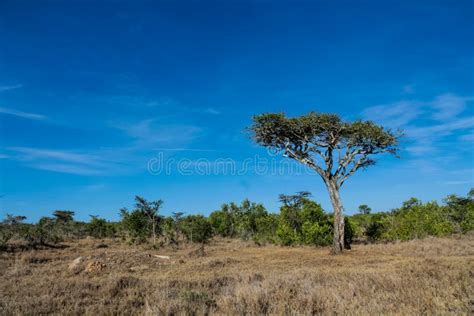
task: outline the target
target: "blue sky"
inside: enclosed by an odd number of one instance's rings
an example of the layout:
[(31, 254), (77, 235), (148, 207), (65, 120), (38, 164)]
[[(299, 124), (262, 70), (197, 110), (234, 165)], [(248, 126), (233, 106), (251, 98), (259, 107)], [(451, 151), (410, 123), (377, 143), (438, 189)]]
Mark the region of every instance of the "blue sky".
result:
[[(132, 205), (134, 194), (165, 201), (163, 212), (209, 213), (223, 203), (248, 198), (265, 204), (270, 211), (278, 211), (278, 194), (307, 190), (328, 210), (330, 205), (325, 189), (318, 176), (304, 169), (299, 172), (260, 172), (251, 166), (238, 174), (220, 172), (204, 175), (192, 167), (213, 167), (218, 159), (231, 159), (241, 169), (248, 159), (269, 159), (278, 165), (286, 162), (254, 144), (245, 132), (253, 114), (282, 111), (291, 116), (313, 111), (334, 112), (349, 120), (370, 119), (390, 127), (406, 130), (399, 159), (381, 156), (378, 165), (354, 175), (344, 186), (342, 196), (347, 212), (352, 214), (363, 202), (378, 210), (389, 210), (413, 195), (425, 200), (438, 200), (451, 193), (465, 194), (474, 184), (474, 13), (472, 1), (311, 1), (305, 2), (233, 1), (155, 2), (135, 1), (4, 1), (0, 2), (0, 202), (0, 217), (7, 213), (23, 214), (33, 221), (58, 209), (75, 210), (78, 219), (87, 220), (89, 214), (98, 214), (109, 219), (118, 219), (118, 208)], [(160, 156), (163, 162), (174, 162), (168, 172), (150, 172), (149, 168)], [(177, 164), (182, 161), (187, 172), (179, 172)]]

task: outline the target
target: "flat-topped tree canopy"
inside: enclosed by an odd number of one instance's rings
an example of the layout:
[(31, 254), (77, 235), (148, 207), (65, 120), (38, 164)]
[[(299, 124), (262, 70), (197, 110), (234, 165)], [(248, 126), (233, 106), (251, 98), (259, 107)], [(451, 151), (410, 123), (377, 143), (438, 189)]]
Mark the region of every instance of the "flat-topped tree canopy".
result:
[(305, 164), (314, 170), (320, 175), (327, 187), (334, 210), (334, 226), (333, 253), (340, 253), (343, 248), (351, 248), (344, 240), (344, 229), (343, 208), (339, 191), (344, 182), (359, 169), (375, 164), (374, 155), (384, 153), (396, 154), (400, 133), (396, 134), (389, 130), (370, 121), (363, 121), (345, 122), (337, 114), (330, 114), (311, 112), (305, 115), (288, 119), (283, 113), (267, 113), (259, 115), (253, 117), (253, 124), (250, 128), (256, 142), (264, 146), (283, 152), (286, 156)]
[(371, 156), (382, 153), (396, 154), (398, 142), (401, 133), (395, 133), (370, 121), (363, 121), (345, 122), (336, 114), (310, 112), (306, 115), (291, 118), (287, 118), (284, 113), (269, 113), (253, 116), (253, 124), (250, 128), (256, 142), (264, 146), (282, 151), (285, 155), (301, 162), (318, 172), (325, 181), (334, 180), (339, 188), (357, 169), (366, 167), (375, 163)]

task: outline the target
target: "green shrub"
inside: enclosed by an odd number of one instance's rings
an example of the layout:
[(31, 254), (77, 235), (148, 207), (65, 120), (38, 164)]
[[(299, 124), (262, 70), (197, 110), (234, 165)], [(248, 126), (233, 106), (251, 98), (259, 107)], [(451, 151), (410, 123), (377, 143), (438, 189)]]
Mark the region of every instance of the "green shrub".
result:
[(454, 232), (454, 225), (447, 217), (442, 207), (435, 202), (431, 202), (424, 204), (414, 199), (411, 199), (403, 204), (402, 208), (392, 211), (393, 218), (391, 219), (390, 223), (383, 235), (383, 239), (394, 240), (408, 240), (418, 238), (423, 238), (429, 236), (442, 236), (450, 234)]
[(311, 245), (326, 246), (332, 244), (332, 234), (333, 228), (331, 224), (327, 222), (322, 223), (306, 221), (302, 226), (302, 239), (305, 244)]
[[(331, 216), (325, 213), (321, 206), (317, 203), (308, 199), (306, 194), (299, 194), (291, 196), (281, 196), (280, 198), (284, 203), (280, 210), (280, 215), (279, 224), (277, 230), (277, 234), (279, 243), (287, 246), (297, 244), (301, 244), (321, 246), (326, 246), (332, 244), (333, 232), (333, 226)], [(352, 241), (352, 230), (349, 230), (351, 236), (348, 240)]]
[(277, 231), (279, 219), (279, 214), (267, 214), (266, 216), (260, 217), (256, 219), (256, 224), (257, 230), (253, 237), (253, 240), (258, 243), (264, 243), (268, 242), (275, 243), (277, 238)]
[(192, 242), (203, 243), (201, 244), (207, 243), (212, 236), (213, 232), (212, 227), (209, 221), (204, 216), (200, 215), (188, 215), (181, 221), (180, 228), (183, 233), (188, 241)]
[(368, 240), (368, 241), (373, 242), (380, 240), (385, 230), (385, 228), (382, 222), (376, 221), (374, 220), (368, 224), (365, 234)]
[(125, 209), (121, 209), (121, 218), (122, 216), (121, 224), (122, 228), (126, 233), (132, 243), (142, 243), (146, 241), (151, 232), (148, 223), (148, 217), (141, 211), (137, 209), (130, 212)]
[(24, 238), (28, 245), (33, 247), (46, 245), (49, 244), (56, 244), (63, 241), (61, 234), (58, 230), (56, 223), (56, 220), (48, 217), (42, 217), (37, 224), (29, 226), (24, 232)]
[(108, 237), (111, 238), (115, 237), (116, 229), (114, 224), (108, 222), (104, 219), (102, 219), (96, 216), (91, 216), (91, 218), (90, 222), (86, 224), (86, 230), (89, 236), (96, 238), (104, 238)]

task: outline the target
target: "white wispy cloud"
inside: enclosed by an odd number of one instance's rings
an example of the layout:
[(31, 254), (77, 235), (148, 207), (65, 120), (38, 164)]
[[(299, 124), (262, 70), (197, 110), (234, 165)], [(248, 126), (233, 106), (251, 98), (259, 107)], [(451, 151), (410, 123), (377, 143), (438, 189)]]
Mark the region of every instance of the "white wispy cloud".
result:
[(141, 95), (143, 94), (137, 95), (133, 93), (127, 94), (116, 94), (102, 95), (98, 97), (92, 98), (92, 102), (111, 104), (115, 106), (121, 106), (141, 108), (155, 108), (166, 114), (167, 116), (171, 115), (176, 116), (181, 113), (191, 113), (211, 115), (217, 115), (221, 113), (219, 110), (211, 106), (204, 106), (206, 105), (199, 106), (186, 104), (174, 98), (165, 96), (158, 96), (147, 94)]
[(220, 114), (220, 111), (217, 110), (213, 108), (207, 108), (204, 112), (209, 114), (216, 115)]
[(444, 181), (438, 182), (439, 184), (444, 185), (461, 185), (470, 184), (474, 183), (474, 181), (472, 180), (454, 180), (450, 181)]
[[(405, 148), (410, 154), (419, 156), (436, 151), (441, 142), (444, 137), (460, 132), (474, 128), (474, 117), (465, 115), (466, 110), (469, 104), (474, 98), (470, 97), (461, 96), (451, 93), (447, 93), (436, 96), (430, 101), (419, 101), (415, 100), (403, 101), (370, 107), (361, 112), (363, 117), (392, 128), (402, 128), (410, 145)], [(469, 136), (465, 136), (467, 140)]]
[(16, 84), (14, 85), (6, 85), (0, 86), (0, 92), (11, 90), (18, 89), (24, 86), (21, 84)]
[[(459, 137), (460, 140), (462, 141), (474, 143), (474, 131), (472, 131), (468, 134), (466, 134)], [(470, 145), (473, 146), (473, 144)]]
[(407, 135), (407, 136), (419, 139), (431, 138), (431, 137), (435, 138), (443, 136), (451, 135), (454, 131), (469, 129), (474, 127), (474, 117), (466, 117), (464, 118), (460, 118), (448, 121), (444, 123), (419, 127), (415, 126), (409, 126), (404, 129)]
[(27, 119), (36, 120), (47, 120), (48, 118), (47, 116), (39, 114), (25, 112), (13, 109), (4, 107), (0, 107), (0, 113), (10, 115)]
[(454, 94), (449, 93), (437, 96), (434, 101), (431, 102), (431, 106), (434, 110), (433, 114), (433, 118), (437, 120), (447, 120), (455, 117), (465, 110), (467, 101), (472, 100), (472, 98), (468, 97), (461, 97)]
[(160, 151), (180, 152), (216, 152), (216, 150), (215, 149), (199, 148), (173, 148), (159, 147), (155, 147), (157, 148), (153, 148), (153, 150)]
[(102, 173), (102, 171), (97, 169), (91, 168), (90, 167), (71, 164), (59, 163), (37, 163), (30, 166), (36, 169), (51, 171), (61, 173), (73, 174), (78, 175), (89, 176), (98, 175)]
[(122, 130), (131, 137), (135, 139), (138, 145), (143, 145), (172, 144), (179, 144), (186, 143), (196, 138), (202, 130), (201, 128), (193, 125), (175, 124), (163, 124), (157, 119), (147, 119), (131, 124), (116, 124), (113, 126), (121, 130)]
[(53, 150), (45, 149), (41, 149), (25, 147), (9, 147), (8, 150), (14, 151), (18, 153), (23, 154), (23, 158), (27, 160), (33, 159), (44, 158), (48, 158), (60, 160), (65, 161), (83, 163), (88, 164), (92, 164), (100, 160), (100, 158), (94, 155), (77, 153), (68, 151)]
[(6, 149), (11, 153), (10, 158), (18, 161), (27, 166), (32, 168), (70, 174), (85, 175), (95, 175), (108, 173), (117, 167), (117, 163), (106, 158), (106, 156), (100, 153), (83, 153), (71, 151), (44, 149), (25, 147), (10, 147)]
[(370, 107), (364, 110), (362, 114), (366, 118), (382, 124), (393, 127), (398, 127), (403, 126), (415, 119), (421, 114), (421, 103), (416, 101), (400, 101), (400, 102)]

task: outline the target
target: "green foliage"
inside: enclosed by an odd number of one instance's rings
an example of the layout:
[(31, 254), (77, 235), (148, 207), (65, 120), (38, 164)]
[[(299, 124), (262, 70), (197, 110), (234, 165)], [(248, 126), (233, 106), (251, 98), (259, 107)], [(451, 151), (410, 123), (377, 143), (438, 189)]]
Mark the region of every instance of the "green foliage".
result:
[(344, 219), (344, 245), (345, 249), (351, 249), (351, 244), (353, 243), (354, 235), (354, 231), (352, 222), (350, 218), (346, 217)]
[(57, 210), (53, 212), (54, 219), (54, 223), (50, 225), (54, 228), (52, 228), (59, 239), (71, 238), (77, 235), (77, 232), (73, 229), (75, 229), (74, 214), (76, 214), (72, 211), (64, 210)]
[(276, 241), (276, 233), (278, 226), (279, 218), (279, 214), (266, 214), (268, 215), (256, 218), (255, 222), (256, 224), (257, 230), (253, 237), (252, 237), (255, 242), (260, 243), (264, 243), (268, 242), (275, 243)]
[(278, 226), (277, 231), (278, 240), (281, 245), (288, 246), (296, 244), (300, 242), (300, 238), (299, 240), (300, 235), (287, 223), (281, 220)]
[(161, 227), (162, 233), (167, 243), (174, 245), (178, 245), (180, 236), (182, 234), (180, 226), (181, 225), (182, 217), (185, 214), (182, 212), (173, 212), (171, 217), (167, 217), (163, 219), (161, 223)]
[(456, 227), (456, 231), (464, 233), (474, 229), (474, 189), (471, 189), (466, 197), (459, 197), (455, 195), (450, 195), (445, 199), (446, 205), (444, 209), (446, 214), (450, 220), (454, 223)]
[(59, 210), (57, 210), (53, 212), (53, 214), (58, 222), (63, 222), (65, 223), (73, 221), (73, 218), (75, 213), (71, 211)]
[(129, 238), (131, 242), (138, 243), (144, 243), (149, 237), (153, 237), (153, 243), (157, 235), (161, 233), (160, 229), (160, 225), (163, 219), (162, 217), (157, 214), (164, 201), (160, 200), (150, 202), (139, 196), (135, 196), (135, 208), (133, 211), (129, 211), (125, 208), (120, 209), (121, 221), (121, 226)]
[(394, 240), (406, 240), (418, 238), (423, 238), (427, 236), (443, 236), (454, 232), (454, 226), (452, 222), (448, 220), (447, 216), (443, 213), (443, 208), (435, 202), (431, 202), (424, 204), (416, 200), (412, 199), (403, 204), (402, 208), (394, 210), (390, 225), (383, 234), (383, 239)]
[(371, 156), (383, 153), (397, 154), (398, 146), (398, 140), (402, 133), (395, 133), (370, 121), (345, 122), (336, 114), (310, 112), (302, 116), (290, 118), (286, 117), (284, 113), (267, 113), (259, 115), (253, 117), (253, 123), (249, 128), (255, 141), (262, 146), (282, 152), (286, 156), (305, 164), (316, 171), (327, 184), (330, 180), (338, 190), (351, 174), (360, 169), (375, 164), (375, 160)]
[(7, 244), (15, 235), (19, 235), (21, 229), (24, 225), (22, 224), (26, 217), (22, 216), (16, 216), (9, 214), (7, 214), (4, 220), (0, 224), (0, 250), (4, 250), (7, 248)]
[(128, 209), (123, 208), (120, 213), (121, 217), (121, 224), (122, 228), (130, 239), (131, 242), (137, 243), (141, 243), (145, 242), (147, 238), (150, 234), (150, 229), (148, 217), (141, 211), (137, 209), (130, 211), (126, 210)]
[(229, 212), (229, 206), (223, 206), (221, 210), (218, 210), (211, 213), (209, 217), (209, 220), (213, 229), (214, 233), (223, 237), (234, 237), (236, 233), (235, 229), (235, 225), (234, 221), (235, 221), (233, 214)]
[(450, 195), (444, 200), (446, 205), (440, 205), (435, 202), (422, 203), (419, 199), (412, 198), (402, 203), (402, 206), (387, 213), (363, 214), (358, 214), (351, 217), (352, 222), (354, 223), (356, 237), (360, 238), (364, 236), (371, 242), (375, 242), (381, 240), (408, 240), (418, 238), (423, 238), (429, 236), (445, 236), (454, 233), (465, 233), (474, 229), (474, 201), (472, 195), (467, 194), (467, 197), (461, 197), (454, 195)]
[(282, 245), (287, 245), (302, 244), (324, 246), (331, 245), (332, 239), (333, 227), (331, 217), (324, 212), (320, 205), (315, 202), (308, 199), (309, 194), (306, 192), (301, 192), (295, 195), (281, 195), (280, 200), (283, 204), (280, 210), (279, 224), (277, 230), (277, 234), (279, 241)]
[(305, 221), (302, 226), (302, 240), (304, 244), (313, 245), (326, 246), (332, 244), (332, 232), (333, 228), (330, 223), (326, 222), (321, 223), (319, 222), (315, 222)]
[(339, 116), (335, 114), (331, 114), (311, 112), (306, 115), (292, 118), (288, 118), (282, 113), (269, 113), (258, 115), (253, 117), (253, 125), (249, 128), (254, 134), (255, 140), (261, 145), (285, 150), (288, 143), (299, 145), (307, 144), (313, 147), (324, 147), (329, 145), (334, 147), (345, 146), (350, 143), (353, 146), (363, 146), (369, 151), (384, 149), (390, 152), (395, 152), (395, 147), (397, 143), (397, 136), (370, 121), (343, 122)]
[[(0, 223), (0, 249), (6, 249), (9, 241), (24, 239), (29, 246), (35, 247), (58, 243), (67, 237), (80, 238), (87, 235), (97, 238), (115, 237), (121, 231), (131, 242), (138, 243), (147, 241), (153, 234), (153, 229), (170, 244), (177, 245), (181, 236), (192, 242), (205, 243), (214, 235), (254, 241), (258, 244), (270, 242), (287, 246), (296, 245), (307, 245), (326, 246), (331, 244), (333, 231), (333, 216), (324, 212), (320, 205), (309, 199), (310, 193), (300, 192), (294, 195), (280, 195), (282, 204), (279, 214), (268, 213), (263, 205), (245, 200), (239, 204), (231, 203), (223, 205), (221, 209), (210, 214), (209, 219), (199, 214), (183, 217), (183, 213), (174, 213), (169, 217), (164, 218), (156, 214), (162, 202), (149, 202), (143, 199), (137, 199), (136, 208), (132, 211), (121, 209), (121, 222), (112, 223), (93, 215), (88, 223), (73, 220), (74, 213), (69, 211), (54, 211), (54, 218), (44, 216), (35, 224), (22, 223), (26, 217), (9, 215)], [(361, 213), (345, 218), (344, 245), (349, 248), (353, 240), (375, 242), (380, 241), (407, 240), (429, 236), (444, 236), (454, 233), (466, 233), (474, 229), (474, 189), (465, 197), (450, 195), (444, 200), (444, 206), (434, 202), (423, 203), (415, 197), (403, 202), (402, 206), (389, 212)]]
[(367, 237), (368, 241), (373, 242), (380, 240), (385, 230), (384, 224), (382, 222), (373, 220), (369, 223), (366, 229), (365, 234)]
[(24, 238), (29, 246), (35, 247), (38, 246), (43, 246), (49, 244), (57, 244), (63, 240), (60, 230), (56, 224), (56, 220), (52, 218), (48, 217), (42, 217), (37, 224), (29, 226), (24, 233)]
[[(253, 117), (253, 123), (249, 128), (255, 141), (262, 146), (273, 149), (287, 157), (306, 165), (320, 175), (326, 185), (334, 207), (333, 211), (338, 221), (343, 218), (342, 213), (343, 209), (339, 194), (339, 190), (348, 178), (358, 170), (375, 164), (377, 162), (371, 157), (383, 153), (396, 154), (398, 149), (398, 140), (402, 133), (395, 133), (370, 121), (345, 122), (336, 114), (310, 112), (302, 116), (290, 118), (286, 117), (284, 113), (267, 113), (259, 115)], [(283, 243), (289, 243), (293, 240), (317, 240), (316, 243), (320, 243), (327, 239), (307, 237), (302, 237), (302, 227), (304, 223), (298, 215), (298, 207), (288, 207), (288, 203), (282, 201), (287, 209), (281, 211), (284, 216), (282, 227), (278, 230)], [(342, 230), (337, 226), (333, 229), (334, 239), (333, 251), (338, 252), (343, 251), (340, 243)], [(323, 227), (316, 226), (312, 223), (306, 225), (305, 233), (323, 231)], [(371, 209), (367, 207), (362, 211), (369, 213)], [(290, 232), (289, 228), (293, 229), (293, 233)], [(291, 198), (287, 201), (292, 202)], [(347, 243), (344, 247), (348, 247)]]
[(213, 230), (211, 224), (208, 219), (201, 215), (188, 215), (181, 221), (180, 228), (187, 240), (191, 242), (202, 243), (202, 244), (207, 243), (213, 234)]
[(358, 207), (358, 209), (360, 214), (364, 214), (365, 215), (370, 214), (371, 210), (371, 209), (368, 205), (364, 204), (363, 204)]
[(89, 236), (96, 238), (98, 238), (115, 237), (116, 230), (115, 226), (111, 223), (108, 222), (104, 219), (100, 218), (97, 216), (91, 216), (91, 218), (90, 222), (86, 224), (86, 230)]
[(214, 233), (223, 237), (237, 237), (246, 240), (252, 239), (258, 241), (261, 239), (269, 240), (268, 232), (275, 228), (272, 224), (274, 218), (270, 218), (268, 213), (262, 204), (253, 203), (246, 199), (239, 205), (232, 203), (223, 205), (220, 210), (212, 212), (209, 217)]

